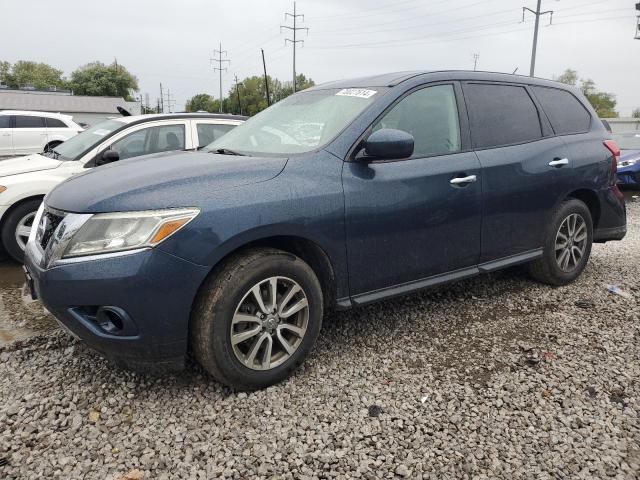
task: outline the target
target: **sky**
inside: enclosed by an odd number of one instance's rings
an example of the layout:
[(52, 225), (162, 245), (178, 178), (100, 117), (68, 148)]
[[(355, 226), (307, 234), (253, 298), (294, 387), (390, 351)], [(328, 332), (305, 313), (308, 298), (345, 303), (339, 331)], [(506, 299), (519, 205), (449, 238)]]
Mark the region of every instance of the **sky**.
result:
[[(149, 94), (152, 104), (159, 96), (159, 82), (175, 101), (174, 111), (183, 110), (186, 99), (200, 92), (219, 97), (218, 75), (209, 61), (220, 44), (231, 62), (221, 78), (225, 95), (234, 78), (263, 74), (260, 48), (264, 48), (268, 74), (287, 81), (292, 78), (292, 46), (284, 43), (290, 32), (279, 25), (293, 25), (289, 17), (286, 24), (284, 13), (293, 11), (293, 0), (267, 0), (0, 0), (0, 61), (29, 60), (48, 63), (68, 73), (93, 60), (111, 64), (115, 59), (138, 77), (141, 95)], [(527, 12), (522, 23), (522, 7), (536, 8), (536, 0), (298, 0), (299, 26), (310, 28), (297, 34), (305, 42), (297, 47), (297, 70), (318, 83), (391, 71), (447, 69), (474, 69), (474, 54), (478, 54), (477, 70), (528, 74), (535, 16)], [(580, 78), (592, 78), (599, 89), (616, 94), (620, 116), (627, 116), (640, 105), (640, 40), (634, 40), (636, 20), (635, 0), (542, 0), (542, 10), (554, 10), (553, 23), (549, 25), (550, 15), (542, 16), (535, 76), (552, 79), (568, 68), (577, 70)]]

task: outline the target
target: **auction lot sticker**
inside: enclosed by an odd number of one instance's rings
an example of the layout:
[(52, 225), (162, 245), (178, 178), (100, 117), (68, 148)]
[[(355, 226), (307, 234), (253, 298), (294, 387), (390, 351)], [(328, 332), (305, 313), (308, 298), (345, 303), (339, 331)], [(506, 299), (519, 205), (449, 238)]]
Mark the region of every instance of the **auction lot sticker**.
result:
[(347, 88), (349, 89), (344, 89), (336, 93), (337, 96), (346, 96), (362, 98), (368, 99), (377, 93), (377, 91), (366, 89)]

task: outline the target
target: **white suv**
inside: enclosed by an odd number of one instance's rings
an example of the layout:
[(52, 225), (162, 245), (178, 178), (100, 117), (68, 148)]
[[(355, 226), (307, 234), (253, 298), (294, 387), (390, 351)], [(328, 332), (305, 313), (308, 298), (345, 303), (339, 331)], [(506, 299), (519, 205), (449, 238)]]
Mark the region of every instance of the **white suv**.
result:
[(83, 128), (74, 122), (71, 116), (46, 112), (5, 110), (0, 112), (0, 157), (7, 156), (15, 156), (46, 151), (53, 148), (72, 137), (83, 131)]
[(194, 150), (209, 144), (244, 121), (247, 117), (195, 113), (191, 114), (177, 114), (130, 116), (109, 120), (96, 125), (45, 153), (0, 161), (0, 245), (15, 260), (22, 261), (25, 246), (29, 236), (35, 215), (44, 196), (54, 187), (66, 179), (101, 164), (155, 153), (180, 150)]

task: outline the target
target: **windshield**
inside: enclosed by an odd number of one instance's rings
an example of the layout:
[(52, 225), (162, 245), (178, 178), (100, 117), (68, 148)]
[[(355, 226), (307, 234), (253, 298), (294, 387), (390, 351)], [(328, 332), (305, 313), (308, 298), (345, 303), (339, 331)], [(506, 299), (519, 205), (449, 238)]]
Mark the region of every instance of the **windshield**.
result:
[(640, 150), (640, 132), (636, 133), (616, 134), (612, 135), (621, 150)]
[(122, 122), (113, 120), (108, 120), (91, 127), (57, 146), (51, 153), (56, 158), (67, 160), (78, 160), (81, 155), (102, 141), (104, 137), (126, 125)]
[(322, 147), (333, 139), (369, 105), (382, 94), (383, 88), (374, 87), (373, 89), (336, 89), (304, 91), (288, 97), (253, 117), (224, 136), (205, 147), (205, 151), (215, 152), (219, 150), (243, 154), (270, 155), (284, 155), (308, 152)]

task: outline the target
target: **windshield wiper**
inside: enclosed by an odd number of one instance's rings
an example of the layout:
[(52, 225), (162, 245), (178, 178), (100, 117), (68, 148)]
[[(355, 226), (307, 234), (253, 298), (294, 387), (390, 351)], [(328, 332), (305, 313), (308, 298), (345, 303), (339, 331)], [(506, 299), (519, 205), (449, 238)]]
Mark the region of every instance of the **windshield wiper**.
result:
[(232, 150), (227, 148), (220, 148), (213, 151), (216, 153), (226, 155), (246, 156), (249, 156)]

